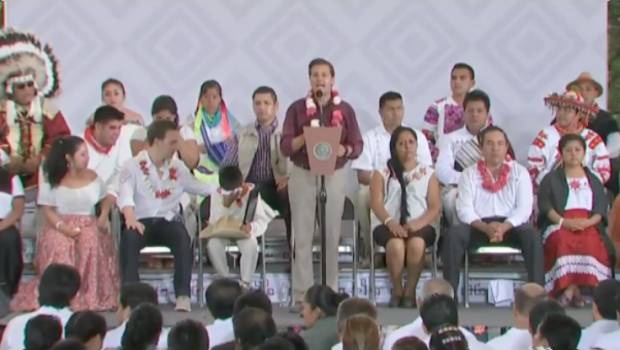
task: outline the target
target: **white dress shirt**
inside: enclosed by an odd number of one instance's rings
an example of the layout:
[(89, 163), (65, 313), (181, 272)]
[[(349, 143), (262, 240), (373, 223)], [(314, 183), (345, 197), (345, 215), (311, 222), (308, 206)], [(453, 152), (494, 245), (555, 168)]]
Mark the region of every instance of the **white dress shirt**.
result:
[(439, 152), (436, 165), (437, 177), (440, 182), (445, 185), (458, 184), (461, 174), (462, 173), (454, 169), (455, 156), (462, 146), (476, 136), (468, 131), (466, 126), (451, 133), (443, 135), (438, 141), (437, 145)]
[(520, 350), (529, 349), (532, 345), (532, 336), (527, 329), (521, 329), (513, 327), (504, 334), (494, 338), (487, 342), (487, 345), (494, 350)]
[[(108, 330), (103, 341), (102, 349), (117, 349), (121, 347), (121, 341), (127, 325), (127, 319), (122, 324), (112, 330)], [(156, 349), (167, 349), (167, 339), (170, 328), (162, 328)]]
[(73, 313), (68, 307), (60, 309), (48, 306), (43, 306), (35, 311), (17, 316), (10, 320), (5, 329), (3, 334), (2, 341), (0, 344), (0, 350), (24, 350), (25, 330), (26, 323), (32, 318), (39, 315), (49, 315), (58, 317), (62, 325), (63, 329), (66, 323)]
[[(364, 146), (362, 152), (359, 157), (351, 162), (351, 168), (357, 170), (371, 171), (384, 169), (390, 157), (390, 152), (389, 147), (391, 135), (382, 124), (366, 132), (363, 136), (363, 140)], [(417, 162), (424, 165), (431, 166), (433, 165), (431, 154), (427, 139), (421, 131), (414, 129), (417, 137)]]
[(525, 223), (529, 220), (532, 210), (533, 201), (532, 184), (527, 169), (516, 162), (511, 161), (507, 162), (511, 168), (507, 184), (495, 194), (482, 188), (482, 177), (479, 172), (476, 164), (464, 170), (458, 185), (459, 194), (456, 203), (457, 213), (461, 222), (469, 225), (476, 220), (496, 216), (506, 217), (506, 220), (516, 227)]
[(13, 208), (13, 200), (18, 197), (24, 197), (24, 190), (19, 176), (11, 176), (11, 193), (8, 193), (0, 191), (0, 219), (6, 218), (12, 212)]
[(103, 153), (99, 152), (88, 142), (86, 142), (89, 156), (88, 168), (96, 172), (106, 185), (107, 192), (117, 197), (119, 189), (119, 176), (123, 165), (132, 155), (130, 147), (130, 136), (141, 126), (130, 123), (122, 126), (119, 137), (115, 145), (110, 149), (108, 153)]
[(232, 317), (227, 319), (215, 319), (211, 325), (206, 326), (207, 331), (209, 336), (209, 345), (211, 349), (215, 346), (230, 342), (234, 340), (234, 332), (233, 328)]
[(620, 350), (620, 330), (617, 330), (600, 336), (594, 344), (593, 349), (612, 350)]
[[(383, 350), (391, 350), (393, 345), (400, 339), (410, 336), (414, 336), (417, 337), (428, 345), (430, 341), (430, 335), (425, 331), (421, 317), (419, 317), (413, 322), (403, 326), (388, 335), (387, 336), (383, 344)], [(468, 341), (469, 346), (469, 350), (490, 350), (490, 347), (480, 341), (470, 332), (462, 327), (458, 327)]]
[[(121, 209), (128, 207), (134, 207), (136, 219), (153, 218), (158, 217), (170, 220), (179, 213), (179, 204), (184, 192), (206, 196), (214, 192), (214, 185), (198, 181), (180, 159), (173, 158), (162, 166), (163, 177), (159, 178), (157, 169), (148, 155), (147, 150), (143, 150), (134, 158), (126, 162), (123, 167), (120, 178), (120, 187), (118, 205)], [(169, 190), (171, 194), (164, 198), (156, 198), (155, 191)], [(176, 169), (176, 180), (170, 178), (170, 169)], [(140, 163), (144, 162), (147, 172), (146, 176), (141, 168)]]
[[(580, 350), (586, 350), (592, 348), (599, 339), (603, 336), (611, 333), (620, 330), (620, 326), (617, 320), (611, 320), (603, 319), (594, 322), (589, 326), (582, 330), (580, 340), (577, 348)], [(618, 337), (615, 343), (616, 347), (620, 349), (620, 337)]]
[[(235, 201), (228, 207), (224, 207), (224, 199), (221, 193), (221, 188), (211, 193), (211, 200), (209, 224), (214, 226), (220, 219), (230, 219), (243, 221), (248, 204), (249, 194), (244, 195), (239, 201)], [(271, 209), (263, 200), (259, 193), (254, 215), (252, 222), (250, 222), (251, 232), (251, 236), (255, 238), (263, 235), (267, 229), (270, 222), (277, 216), (277, 212)], [(251, 191), (255, 186), (248, 183), (249, 187), (247, 191)]]
[(414, 322), (404, 325), (387, 335), (383, 343), (383, 350), (391, 350), (395, 342), (402, 338), (409, 336), (415, 336), (424, 341), (428, 342), (428, 336), (425, 332), (422, 321), (421, 317), (417, 317)]

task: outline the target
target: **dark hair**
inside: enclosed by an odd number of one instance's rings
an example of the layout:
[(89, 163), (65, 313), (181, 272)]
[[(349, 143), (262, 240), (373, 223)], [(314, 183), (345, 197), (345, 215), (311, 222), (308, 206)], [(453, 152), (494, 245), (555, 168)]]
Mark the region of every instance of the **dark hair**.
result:
[(208, 90), (214, 88), (218, 91), (218, 93), (223, 100), (223, 98), (222, 87), (218, 81), (212, 79), (210, 80), (205, 81), (201, 84), (200, 88), (197, 105), (196, 108), (196, 113), (200, 107), (200, 100), (207, 91)]
[(206, 290), (205, 296), (207, 307), (213, 318), (218, 319), (227, 319), (232, 317), (236, 299), (243, 293), (241, 286), (237, 281), (224, 278), (213, 280)]
[(238, 313), (233, 316), (233, 328), (235, 338), (243, 350), (252, 348), (261, 344), (267, 339), (275, 335), (276, 333), (276, 326), (271, 314), (261, 309), (253, 307), (245, 307)]
[(329, 67), (330, 73), (332, 77), (335, 77), (335, 70), (333, 64), (327, 60), (323, 58), (316, 58), (312, 60), (311, 60), (308, 66), (308, 72), (309, 76), (311, 75), (311, 71), (314, 66), (321, 65), (326, 65)]
[(475, 78), (475, 73), (473, 67), (467, 63), (459, 62), (454, 65), (451, 70), (451, 74), (457, 69), (464, 69), (468, 70), (471, 76), (471, 79), (474, 80)]
[(153, 116), (157, 113), (161, 111), (166, 110), (175, 115), (175, 119), (174, 121), (178, 128), (179, 120), (177, 105), (174, 99), (169, 95), (160, 95), (154, 99), (151, 109), (151, 115)]
[(576, 350), (580, 339), (582, 330), (580, 324), (568, 315), (562, 314), (552, 313), (547, 315), (539, 325), (538, 332), (547, 342), (550, 348), (554, 350)]
[(478, 89), (476, 89), (471, 91), (466, 94), (463, 103), (463, 109), (465, 109), (468, 103), (475, 101), (482, 101), (485, 106), (487, 113), (491, 110), (490, 109), (491, 104), (489, 96), (483, 91)]
[(163, 323), (162, 315), (157, 306), (146, 303), (138, 306), (131, 313), (121, 340), (122, 350), (146, 350), (151, 346), (157, 344), (161, 331)]
[(273, 99), (274, 104), (278, 101), (277, 96), (277, 95), (274, 89), (268, 86), (259, 86), (259, 87), (255, 89), (252, 95), (252, 99), (254, 99), (257, 94), (270, 94)]
[(281, 336), (277, 335), (268, 339), (262, 344), (257, 348), (260, 350), (296, 350), (295, 346), (287, 339)]
[(108, 85), (118, 85), (121, 89), (122, 92), (125, 97), (126, 95), (126, 93), (124, 85), (120, 80), (113, 78), (109, 78), (103, 82), (101, 86), (102, 99), (103, 97), (103, 93), (105, 89)]
[(87, 349), (86, 345), (79, 341), (75, 339), (65, 339), (58, 342), (51, 347), (50, 350), (87, 350)]
[(273, 313), (273, 309), (272, 304), (268, 296), (261, 290), (251, 290), (239, 296), (235, 302), (233, 309), (233, 317), (240, 312), (247, 307), (251, 307), (260, 309), (266, 312), (271, 315)]
[(124, 121), (124, 113), (116, 108), (108, 105), (104, 105), (97, 108), (94, 113), (93, 120), (93, 124), (105, 124), (111, 121)]
[(492, 132), (499, 132), (503, 135), (505, 139), (507, 144), (509, 143), (508, 137), (505, 131), (499, 127), (492, 125), (491, 125), (481, 131), (480, 132), (478, 136), (480, 146), (481, 148), (484, 143), (485, 136)]
[(552, 299), (545, 299), (538, 302), (531, 310), (529, 316), (529, 326), (531, 334), (535, 334), (537, 329), (539, 325), (546, 316), (552, 314), (565, 314), (564, 308), (556, 301)]
[(573, 134), (569, 133), (562, 136), (559, 141), (559, 149), (560, 153), (562, 153), (565, 147), (571, 142), (577, 142), (581, 145), (583, 150), (585, 151), (586, 149), (586, 143), (584, 139), (578, 134)]
[(392, 91), (388, 91), (381, 95), (380, 99), (379, 100), (379, 108), (382, 108), (385, 104), (385, 103), (389, 101), (398, 100), (402, 101), (403, 99), (401, 94), (397, 92)]
[(65, 338), (74, 338), (85, 343), (96, 336), (99, 335), (102, 341), (104, 339), (107, 332), (107, 326), (105, 318), (98, 313), (93, 311), (81, 311), (73, 313), (65, 325)]
[(522, 288), (516, 288), (514, 294), (514, 306), (518, 313), (524, 316), (528, 316), (532, 309), (537, 303), (545, 298), (545, 293), (540, 294), (532, 295), (528, 293)]
[[(24, 341), (23, 345), (25, 350), (48, 350), (58, 341), (62, 338), (62, 325), (60, 320), (56, 316), (40, 314), (27, 321), (24, 330)], [(10, 335), (6, 334), (3, 336), (7, 337)]]
[(398, 339), (392, 346), (392, 350), (428, 350), (428, 347), (425, 342), (424, 342), (415, 336), (409, 336)]
[(305, 341), (299, 334), (292, 331), (289, 331), (285, 332), (279, 333), (279, 336), (286, 339), (292, 344), (293, 344), (295, 350), (308, 350), (309, 348), (306, 342)]
[(177, 322), (171, 329), (167, 337), (168, 350), (208, 350), (210, 347), (208, 334), (206, 329), (203, 324), (197, 321), (188, 319)]
[(390, 158), (387, 163), (388, 168), (391, 172), (390, 176), (394, 176), (398, 181), (401, 187), (400, 210), (399, 224), (404, 225), (407, 221), (409, 214), (407, 199), (407, 189), (406, 191), (407, 184), (405, 181), (403, 176), (404, 170), (403, 166), (398, 158), (396, 147), (399, 138), (402, 133), (407, 132), (411, 133), (417, 142), (417, 133), (411, 128), (402, 126), (398, 126), (393, 132), (390, 139), (390, 143), (389, 147), (390, 151)]
[(218, 175), (220, 187), (228, 191), (233, 190), (237, 188), (242, 185), (243, 181), (243, 176), (241, 171), (239, 167), (235, 165), (230, 165), (224, 166), (219, 170), (219, 177)]
[(157, 120), (152, 122), (149, 126), (147, 130), (147, 143), (152, 146), (156, 139), (163, 140), (168, 132), (177, 130), (177, 126), (174, 122), (166, 120)]
[(150, 284), (139, 282), (131, 282), (122, 285), (120, 290), (119, 305), (124, 308), (128, 307), (133, 310), (142, 303), (149, 303), (154, 305), (158, 305), (158, 296), (156, 291)]
[(431, 334), (429, 342), (429, 350), (465, 350), (469, 349), (468, 342), (464, 335), (456, 325), (449, 324), (447, 325), (443, 325), (434, 330)]
[(44, 271), (41, 277), (38, 289), (39, 294), (38, 299), (39, 305), (44, 306), (50, 306), (56, 308), (61, 308), (68, 307), (80, 288), (80, 276), (77, 270), (71, 266), (57, 263), (52, 263)]
[(613, 279), (606, 279), (608, 280), (601, 281), (595, 288), (593, 292), (593, 302), (596, 306), (600, 314), (604, 319), (613, 320), (617, 320), (617, 298), (620, 297), (620, 281)]
[(422, 322), (424, 326), (429, 333), (434, 331), (439, 327), (447, 324), (455, 326), (458, 326), (458, 307), (456, 301), (450, 296), (435, 294), (424, 300), (420, 309), (420, 317), (422, 318)]
[(379, 326), (375, 320), (364, 315), (355, 315), (348, 319), (345, 324), (341, 333), (343, 348), (349, 350), (375, 350), (380, 348), (380, 333)]
[(318, 307), (326, 316), (335, 316), (340, 303), (349, 297), (346, 293), (340, 294), (332, 290), (329, 286), (323, 285), (314, 285), (307, 290), (304, 297), (306, 302), (314, 309)]
[(55, 139), (45, 160), (43, 167), (49, 183), (52, 188), (58, 186), (61, 181), (68, 172), (69, 164), (66, 156), (73, 156), (77, 151), (80, 145), (84, 143), (83, 139), (77, 136), (66, 136)]

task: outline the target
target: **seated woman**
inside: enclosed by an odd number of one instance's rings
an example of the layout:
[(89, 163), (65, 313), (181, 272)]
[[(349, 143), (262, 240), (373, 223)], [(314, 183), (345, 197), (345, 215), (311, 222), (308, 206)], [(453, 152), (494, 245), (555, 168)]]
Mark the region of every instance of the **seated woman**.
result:
[(126, 91), (124, 85), (119, 79), (109, 78), (103, 82), (101, 87), (102, 101), (104, 104), (112, 106), (116, 108), (124, 113), (126, 122), (135, 124), (144, 125), (144, 120), (140, 114), (128, 108), (124, 105), (126, 96)]
[(349, 296), (345, 294), (339, 294), (333, 291), (330, 287), (323, 285), (313, 285), (306, 293), (302, 302), (301, 309), (301, 316), (303, 319), (305, 330), (300, 334), (307, 344), (309, 350), (317, 350), (330, 349), (339, 342), (339, 338), (337, 330), (337, 320), (336, 315), (339, 304)]
[(607, 200), (604, 188), (599, 178), (583, 165), (586, 144), (583, 138), (575, 134), (566, 134), (560, 139), (559, 148), (562, 158), (562, 165), (545, 176), (539, 189), (538, 202), (540, 210), (539, 223), (543, 238), (544, 249), (545, 287), (547, 291), (564, 305), (583, 306), (584, 302), (579, 288), (596, 286), (598, 282), (611, 277), (612, 250), (610, 250), (611, 245), (605, 231)]
[[(10, 298), (16, 293), (23, 269), (22, 248), (21, 237), (18, 225), (23, 215), (25, 202), (24, 191), (20, 178), (11, 174), (3, 166), (2, 160), (0, 160), (0, 292), (4, 292), (5, 296)], [(0, 159), (5, 157), (4, 151), (0, 150)]]
[[(399, 126), (392, 134), (390, 142), (391, 156), (384, 171), (374, 171), (370, 185), (373, 234), (376, 243), (386, 248), (387, 264), (393, 289), (389, 303), (389, 307), (414, 307), (416, 298), (415, 291), (423, 266), (425, 247), (434, 243), (435, 231), (431, 225), (437, 218), (440, 212), (440, 195), (439, 184), (432, 168), (418, 164), (416, 157), (417, 145), (417, 136), (413, 129)], [(404, 291), (402, 285), (403, 265), (407, 267), (407, 283)]]
[(95, 207), (107, 194), (102, 180), (91, 170), (87, 168), (89, 158), (86, 144), (79, 136), (69, 136), (55, 140), (44, 164), (44, 170), (47, 181), (42, 181), (39, 186), (38, 203), (41, 207), (45, 218), (45, 225), (36, 242), (36, 251), (33, 263), (38, 276), (21, 285), (11, 304), (14, 310), (31, 310), (37, 308), (39, 276), (51, 263), (60, 263), (75, 267), (79, 272), (81, 279), (80, 290), (71, 303), (71, 308), (76, 311), (89, 309), (94, 311), (115, 309), (118, 299), (119, 280), (118, 271), (118, 260), (112, 236), (98, 231)]

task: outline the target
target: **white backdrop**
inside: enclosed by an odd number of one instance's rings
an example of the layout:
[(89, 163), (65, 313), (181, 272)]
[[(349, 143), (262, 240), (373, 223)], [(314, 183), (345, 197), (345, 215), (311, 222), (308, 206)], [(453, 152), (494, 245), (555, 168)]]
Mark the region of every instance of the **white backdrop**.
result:
[(109, 76), (123, 80), (127, 89), (127, 105), (143, 114), (149, 120), (150, 103), (157, 94), (171, 94), (177, 101), (183, 119), (194, 109), (200, 83), (213, 77), (221, 82), (229, 108), (240, 121), (249, 122), (253, 118), (250, 95), (256, 86), (266, 84), (275, 88), (281, 100), (280, 114), (281, 121), (289, 103), (305, 94), (307, 89), (307, 62), (321, 55), (335, 63), (337, 83), (342, 96), (354, 106), (362, 129), (366, 130), (380, 122), (377, 113), (379, 96), (388, 89), (400, 91), (405, 98), (407, 123), (420, 127), (426, 107), (433, 101), (449, 93), (449, 70), (456, 61), (469, 62), (476, 70), (478, 87), (488, 92), (492, 100), (492, 112), (497, 124), (507, 129), (521, 159), (537, 131), (552, 118), (541, 100), (545, 94), (562, 90), (567, 82), (586, 70), (602, 83), (606, 82), (607, 37), (606, 0), (408, 0), (175, 0), (7, 0), (8, 24), (18, 29), (32, 32), (53, 46), (61, 65), (62, 92), (57, 102), (69, 120), (74, 133), (81, 133), (85, 119), (100, 103), (100, 83)]

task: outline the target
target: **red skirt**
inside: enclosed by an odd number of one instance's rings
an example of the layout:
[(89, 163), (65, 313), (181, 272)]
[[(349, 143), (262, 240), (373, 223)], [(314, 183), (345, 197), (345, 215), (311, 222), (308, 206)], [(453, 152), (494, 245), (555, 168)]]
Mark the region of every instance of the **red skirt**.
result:
[(75, 267), (79, 272), (81, 279), (80, 289), (70, 305), (73, 311), (87, 310), (102, 311), (115, 309), (118, 301), (120, 283), (118, 261), (116, 250), (112, 236), (107, 233), (99, 233), (96, 224), (96, 219), (92, 216), (70, 215), (61, 215), (63, 221), (71, 227), (81, 227), (81, 233), (74, 237), (69, 237), (61, 233), (47, 223), (37, 240), (35, 257), (33, 261), (37, 275), (31, 280), (21, 284), (17, 293), (11, 302), (11, 310), (16, 311), (28, 311), (38, 308), (38, 293), (39, 279), (46, 267), (53, 263), (60, 263)]
[[(596, 226), (589, 227), (581, 231), (572, 231), (553, 225), (547, 228), (543, 235), (545, 264), (545, 288), (551, 296), (557, 296), (570, 285), (586, 286), (595, 287), (601, 281), (611, 277), (611, 272), (609, 255), (600, 233)], [(589, 210), (571, 209), (564, 213), (564, 218), (588, 218), (590, 214)]]

